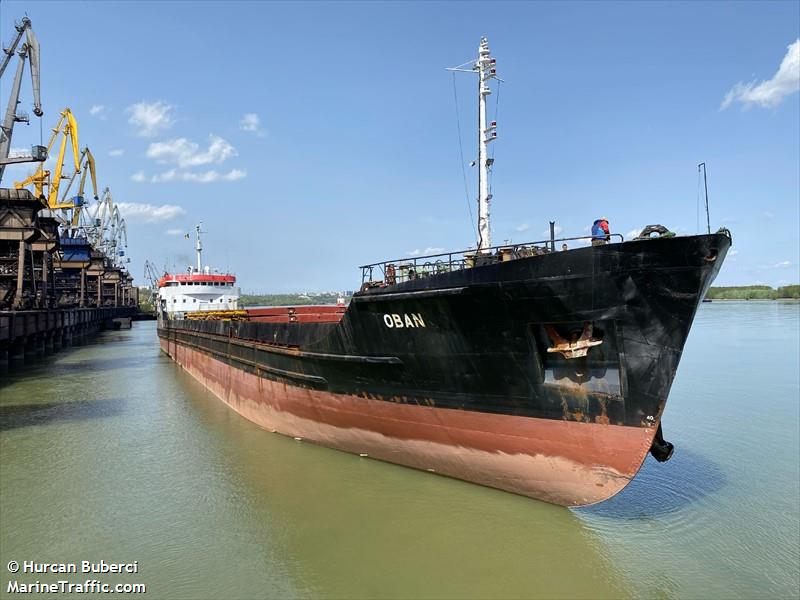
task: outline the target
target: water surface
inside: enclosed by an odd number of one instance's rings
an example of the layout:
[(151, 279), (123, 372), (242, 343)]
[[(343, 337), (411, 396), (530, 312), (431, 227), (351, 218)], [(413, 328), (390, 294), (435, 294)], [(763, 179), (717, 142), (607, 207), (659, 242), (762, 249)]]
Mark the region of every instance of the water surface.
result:
[[(265, 432), (232, 412), (158, 350), (153, 322), (135, 323), (133, 331), (105, 332), (92, 343), (23, 367), (0, 381), (0, 596), (6, 596), (8, 560), (140, 562), (138, 575), (103, 576), (103, 580), (146, 583), (149, 598), (349, 597), (355, 598), (636, 597), (796, 597), (800, 579), (800, 484), (798, 431), (800, 427), (800, 303), (716, 302), (701, 306), (664, 417), (665, 436), (678, 447), (672, 461), (661, 465), (649, 458), (637, 479), (618, 496), (596, 507), (569, 510), (482, 487), (342, 453)], [(58, 576), (18, 575), (19, 582), (58, 580)]]

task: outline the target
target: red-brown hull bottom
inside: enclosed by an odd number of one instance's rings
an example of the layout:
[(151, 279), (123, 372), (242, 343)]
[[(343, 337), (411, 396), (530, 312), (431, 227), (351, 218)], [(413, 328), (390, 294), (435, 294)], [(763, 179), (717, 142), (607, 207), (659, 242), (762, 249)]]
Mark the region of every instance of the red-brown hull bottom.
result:
[(196, 350), (161, 339), (161, 348), (194, 377), (241, 415), (266, 429), (333, 448), (415, 468), (422, 469), (565, 506), (580, 506), (604, 501), (623, 489), (637, 473), (652, 443), (657, 427), (639, 428), (493, 414), (402, 404), (291, 386), (241, 371)]

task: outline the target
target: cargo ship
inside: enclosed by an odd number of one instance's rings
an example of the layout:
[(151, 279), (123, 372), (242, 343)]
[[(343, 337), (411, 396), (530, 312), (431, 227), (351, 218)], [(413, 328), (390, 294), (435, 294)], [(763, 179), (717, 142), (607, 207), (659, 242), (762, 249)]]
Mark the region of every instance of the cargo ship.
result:
[(496, 137), (496, 123), (486, 121), (486, 101), (497, 67), (484, 37), (476, 60), (465, 70), (478, 75), (479, 151), (478, 241), (475, 248), (436, 255), (383, 261), (362, 266), (362, 284), (347, 306), (287, 307), (242, 310), (231, 304), (223, 310), (177, 310), (197, 303), (168, 295), (175, 278), (161, 280), (158, 334), (162, 350), (238, 413), (267, 430), (348, 452), (457, 478), (565, 506), (591, 505), (613, 496), (633, 479), (649, 452), (660, 462), (669, 459), (674, 447), (662, 437), (661, 418), (696, 310), (732, 245), (729, 231), (677, 237), (661, 226), (647, 228), (633, 241), (609, 234), (493, 246), (491, 242), (488, 177), (492, 164), (487, 148)]

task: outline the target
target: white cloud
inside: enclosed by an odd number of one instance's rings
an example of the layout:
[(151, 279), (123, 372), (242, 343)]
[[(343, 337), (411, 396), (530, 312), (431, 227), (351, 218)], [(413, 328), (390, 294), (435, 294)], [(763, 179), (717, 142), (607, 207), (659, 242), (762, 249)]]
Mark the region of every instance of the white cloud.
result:
[(766, 108), (777, 106), (789, 95), (800, 90), (800, 37), (795, 42), (788, 46), (787, 51), (776, 73), (771, 79), (763, 81), (757, 84), (753, 81), (749, 83), (740, 82), (733, 86), (726, 95), (721, 104), (720, 110), (726, 109), (734, 102), (740, 102), (746, 109), (755, 105)]
[(150, 181), (154, 183), (181, 181), (199, 183), (210, 183), (221, 180), (230, 181), (236, 181), (244, 178), (247, 174), (245, 170), (235, 168), (226, 173), (221, 173), (214, 169), (201, 172), (189, 171), (190, 167), (222, 163), (238, 154), (235, 148), (221, 137), (210, 134), (208, 147), (202, 150), (198, 144), (186, 138), (181, 138), (151, 143), (146, 152), (146, 156), (162, 164), (174, 164), (173, 168), (153, 176)]
[(159, 183), (180, 181), (198, 183), (204, 184), (216, 182), (221, 180), (230, 181), (237, 181), (247, 176), (246, 171), (238, 169), (232, 169), (230, 172), (222, 174), (215, 170), (211, 170), (203, 172), (181, 171), (177, 169), (171, 169), (167, 171), (156, 175), (151, 178), (151, 182), (155, 183)]
[(264, 132), (261, 128), (261, 124), (259, 115), (255, 113), (245, 113), (239, 123), (239, 127), (241, 130), (254, 133), (259, 136), (263, 136)]
[(774, 217), (774, 214), (770, 211), (764, 211), (763, 214), (766, 218), (771, 219), (775, 218)]
[(158, 101), (150, 103), (144, 101), (132, 105), (127, 108), (126, 112), (130, 113), (129, 123), (137, 129), (137, 135), (144, 137), (152, 137), (161, 131), (170, 127), (174, 121), (172, 117), (173, 106), (162, 101)]
[(179, 174), (180, 180), (198, 183), (209, 183), (217, 181), (220, 177), (218, 172), (214, 170), (210, 170), (202, 173), (184, 172)]
[(123, 155), (125, 151), (122, 149), (116, 148), (118, 149), (113, 149), (109, 151), (109, 156), (114, 157), (118, 157)]
[(420, 256), (433, 255), (444, 251), (444, 249), (439, 247), (427, 247), (423, 249), (417, 249), (407, 252), (407, 256)]
[(146, 178), (144, 172), (140, 170), (132, 175), (131, 175), (130, 179), (135, 182), (139, 183), (144, 182)]
[(792, 264), (790, 261), (786, 260), (775, 264), (773, 268), (783, 268), (791, 266)]
[(515, 226), (515, 231), (520, 232), (524, 232), (529, 230), (531, 225), (527, 223), (523, 223), (516, 227)]
[(177, 228), (172, 228), (165, 231), (165, 235), (176, 236), (183, 235), (184, 233), (183, 229)]
[(637, 228), (629, 231), (624, 235), (625, 239), (630, 240), (635, 238), (640, 234), (643, 229), (644, 228)]
[(248, 173), (244, 170), (237, 169), (233, 169), (226, 174), (222, 176), (222, 179), (229, 181), (236, 181), (244, 178)]
[(155, 183), (159, 183), (173, 181), (177, 179), (177, 173), (176, 169), (172, 169), (163, 173), (154, 175), (151, 179), (151, 182)]
[(738, 250), (734, 249), (733, 249), (728, 252), (728, 256), (731, 257), (732, 257), (736, 256), (739, 252)]
[(91, 106), (89, 110), (90, 115), (95, 116), (102, 120), (106, 120), (107, 118), (108, 109), (103, 105), (96, 104)]
[(211, 134), (209, 138), (209, 147), (201, 152), (198, 144), (187, 139), (183, 138), (151, 143), (147, 149), (146, 156), (161, 163), (172, 163), (182, 168), (205, 165), (215, 163), (219, 164), (232, 157), (237, 155), (236, 149), (221, 137)]
[(14, 158), (19, 157), (30, 156), (31, 152), (30, 148), (11, 147), (9, 151), (9, 158)]
[(175, 218), (182, 215), (186, 212), (181, 206), (166, 204), (158, 206), (146, 203), (135, 203), (121, 202), (117, 204), (122, 215), (128, 223), (151, 223), (165, 221)]

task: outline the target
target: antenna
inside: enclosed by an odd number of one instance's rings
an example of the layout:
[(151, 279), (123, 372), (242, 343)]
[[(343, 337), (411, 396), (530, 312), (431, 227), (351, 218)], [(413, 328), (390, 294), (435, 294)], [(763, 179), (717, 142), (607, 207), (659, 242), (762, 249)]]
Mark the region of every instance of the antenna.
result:
[(705, 193), (705, 204), (707, 216), (707, 231), (710, 235), (710, 218), (709, 214), (708, 193), (707, 185), (706, 166), (705, 162), (701, 162), (703, 163), (698, 164), (698, 173), (702, 167), (703, 176)]
[(492, 58), (487, 38), (483, 36), (480, 41), (477, 59), (469, 69), (465, 68), (470, 62), (446, 70), (457, 72), (475, 73), (479, 75), (478, 90), (478, 224), (479, 241), (477, 249), (479, 253), (491, 247), (490, 212), (490, 201), (492, 197), (489, 191), (489, 173), (494, 160), (488, 157), (488, 145), (497, 138), (497, 122), (493, 121), (487, 125), (487, 98), (492, 92), (487, 83), (492, 79), (502, 80), (497, 77), (496, 68), (496, 59)]

